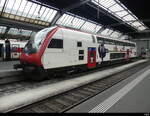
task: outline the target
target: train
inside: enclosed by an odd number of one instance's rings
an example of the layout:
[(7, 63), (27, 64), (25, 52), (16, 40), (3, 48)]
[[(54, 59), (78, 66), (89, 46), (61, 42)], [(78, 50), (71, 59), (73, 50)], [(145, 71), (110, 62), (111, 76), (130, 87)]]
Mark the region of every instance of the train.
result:
[(6, 39), (8, 40), (0, 40), (0, 61), (9, 60), (18, 60), (21, 54), (21, 53), (27, 42), (19, 41), (10, 40)]
[(64, 27), (58, 26), (51, 26), (53, 27), (46, 28), (40, 31), (34, 36), (30, 39), (21, 53), (20, 59), (20, 63), (15, 65), (14, 66), (15, 69), (22, 68), (25, 74), (31, 79), (38, 81), (45, 80), (48, 75), (51, 74), (64, 74), (64, 72), (74, 70), (88, 70), (93, 69), (98, 67), (103, 63), (108, 62), (112, 62), (122, 60), (129, 60), (135, 58), (137, 55), (137, 50), (136, 43), (129, 41), (125, 40), (121, 40), (102, 36), (81, 31)]

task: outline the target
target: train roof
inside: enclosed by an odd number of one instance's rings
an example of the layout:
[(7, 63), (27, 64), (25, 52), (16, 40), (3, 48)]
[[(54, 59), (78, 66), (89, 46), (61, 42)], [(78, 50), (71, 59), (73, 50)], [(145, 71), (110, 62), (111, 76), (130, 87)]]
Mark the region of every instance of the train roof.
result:
[(72, 28), (71, 28), (60, 26), (56, 25), (58, 26), (55, 26), (60, 28), (72, 30), (84, 33), (94, 35), (95, 36), (104, 38), (118, 41), (122, 42), (133, 43), (135, 44), (135, 42), (133, 42), (126, 40), (120, 40), (115, 38), (103, 36), (104, 35), (99, 35), (86, 32)]

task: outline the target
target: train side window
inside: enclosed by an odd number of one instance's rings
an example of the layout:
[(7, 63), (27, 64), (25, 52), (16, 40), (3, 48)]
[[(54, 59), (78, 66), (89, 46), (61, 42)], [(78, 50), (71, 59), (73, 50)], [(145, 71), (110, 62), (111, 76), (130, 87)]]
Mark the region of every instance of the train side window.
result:
[(95, 40), (95, 38), (96, 37), (92, 36), (93, 43), (97, 42)]
[(52, 39), (49, 44), (48, 47), (49, 48), (55, 48), (62, 49), (63, 47), (63, 40), (59, 39)]
[(84, 56), (79, 56), (79, 60), (84, 60)]
[(79, 54), (84, 54), (84, 50), (79, 50)]
[(82, 47), (82, 42), (77, 42), (77, 47)]
[(104, 43), (104, 39), (99, 37), (97, 37), (97, 41), (99, 44)]
[(79, 50), (79, 60), (84, 60), (84, 50)]

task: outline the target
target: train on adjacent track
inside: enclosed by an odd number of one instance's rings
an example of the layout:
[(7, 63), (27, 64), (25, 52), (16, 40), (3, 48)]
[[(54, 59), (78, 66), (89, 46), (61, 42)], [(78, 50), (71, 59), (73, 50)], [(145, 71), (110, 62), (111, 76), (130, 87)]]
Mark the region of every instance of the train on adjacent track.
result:
[(81, 70), (92, 69), (98, 67), (103, 63), (107, 62), (111, 62), (121, 60), (129, 60), (136, 57), (137, 55), (137, 50), (136, 43), (125, 40), (121, 40), (92, 34), (76, 30), (58, 26), (54, 26), (52, 27), (46, 28), (40, 31), (29, 40), (21, 54), (20, 59), (20, 64), (13, 65), (15, 69), (20, 68), (22, 68), (27, 75), (32, 79), (40, 81), (46, 78), (48, 73), (49, 74), (55, 74), (59, 72), (61, 72), (73, 70)]
[(0, 60), (3, 60), (1, 61), (6, 60), (12, 60), (19, 59), (21, 52), (25, 46), (27, 42), (20, 41), (8, 40), (0, 40)]

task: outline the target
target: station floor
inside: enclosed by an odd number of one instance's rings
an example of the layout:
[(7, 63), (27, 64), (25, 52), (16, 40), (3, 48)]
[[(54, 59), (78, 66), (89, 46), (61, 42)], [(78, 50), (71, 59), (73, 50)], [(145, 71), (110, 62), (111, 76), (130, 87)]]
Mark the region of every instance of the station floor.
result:
[(14, 64), (18, 64), (19, 63), (18, 59), (17, 61), (0, 61), (0, 72), (10, 70), (14, 70), (13, 67)]
[(72, 110), (67, 111), (67, 113), (145, 113), (150, 112), (150, 66), (146, 67), (137, 73), (110, 88), (94, 97), (71, 109)]

